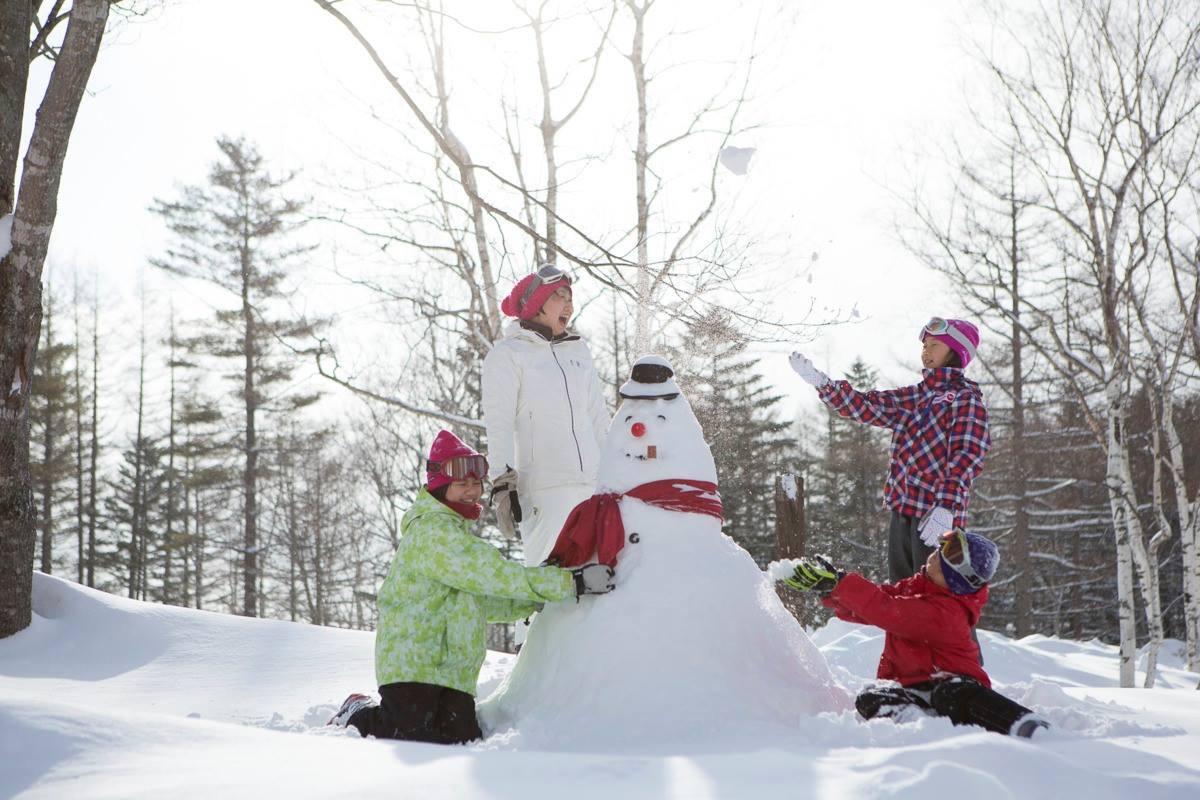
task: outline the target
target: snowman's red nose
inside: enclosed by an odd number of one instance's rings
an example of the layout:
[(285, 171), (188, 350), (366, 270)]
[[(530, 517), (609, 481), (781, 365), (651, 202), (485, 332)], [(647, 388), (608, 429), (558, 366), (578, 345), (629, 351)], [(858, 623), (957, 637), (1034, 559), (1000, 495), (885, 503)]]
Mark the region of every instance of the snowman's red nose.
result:
[(636, 437), (641, 437), (645, 434), (646, 430), (644, 423), (640, 422), (636, 422), (631, 427), (631, 434)]

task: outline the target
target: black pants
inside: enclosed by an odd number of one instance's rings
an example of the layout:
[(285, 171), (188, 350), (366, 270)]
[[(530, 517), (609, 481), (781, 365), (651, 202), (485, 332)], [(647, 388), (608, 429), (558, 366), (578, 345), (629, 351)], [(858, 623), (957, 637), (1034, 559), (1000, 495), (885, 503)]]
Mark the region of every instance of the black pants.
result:
[(910, 517), (892, 510), (889, 528), (888, 550), (889, 580), (894, 583), (912, 576), (919, 571), (934, 548), (926, 545), (921, 539), (918, 528), (922, 517)]
[(474, 697), (467, 693), (438, 685), (410, 682), (386, 684), (379, 688), (383, 704), (362, 709), (349, 719), (348, 724), (357, 728), (363, 737), (370, 735), (381, 738), (428, 742), (440, 744), (459, 744), (483, 738), (476, 717)]
[(855, 705), (860, 715), (866, 719), (892, 716), (905, 707), (914, 706), (950, 719), (954, 725), (977, 725), (998, 733), (1011, 734), (1017, 722), (1033, 713), (1030, 709), (969, 678), (955, 677), (906, 687), (890, 686), (869, 687), (857, 696)]

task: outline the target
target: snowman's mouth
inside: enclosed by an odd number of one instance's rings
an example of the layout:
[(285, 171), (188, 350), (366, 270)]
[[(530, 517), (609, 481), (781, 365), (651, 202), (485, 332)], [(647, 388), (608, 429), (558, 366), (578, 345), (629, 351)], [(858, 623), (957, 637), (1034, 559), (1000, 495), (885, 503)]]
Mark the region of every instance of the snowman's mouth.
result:
[(644, 461), (657, 459), (657, 449), (656, 445), (647, 445), (644, 451), (639, 453), (628, 452), (624, 453), (626, 457), (631, 459)]

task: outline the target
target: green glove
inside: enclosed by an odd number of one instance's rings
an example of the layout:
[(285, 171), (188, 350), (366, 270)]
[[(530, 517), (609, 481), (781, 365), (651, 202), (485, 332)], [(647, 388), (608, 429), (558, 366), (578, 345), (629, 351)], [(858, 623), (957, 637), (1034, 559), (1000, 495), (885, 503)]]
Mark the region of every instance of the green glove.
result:
[(812, 558), (802, 558), (791, 576), (783, 579), (784, 583), (796, 590), (804, 592), (815, 591), (825, 594), (832, 591), (845, 573), (838, 569), (825, 556), (816, 556)]

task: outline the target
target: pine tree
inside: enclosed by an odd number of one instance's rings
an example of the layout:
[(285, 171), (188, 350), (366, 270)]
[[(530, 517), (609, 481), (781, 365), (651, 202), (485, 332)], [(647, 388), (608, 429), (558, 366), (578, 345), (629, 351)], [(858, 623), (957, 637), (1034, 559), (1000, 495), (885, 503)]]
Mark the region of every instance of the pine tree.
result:
[(105, 499), (106, 521), (119, 538), (117, 561), (123, 559), (129, 596), (133, 598), (162, 600), (161, 585), (156, 586), (151, 583), (150, 563), (156, 559), (161, 543), (162, 509), (165, 496), (165, 468), (161, 446), (152, 436), (136, 436), (128, 449), (124, 451), (115, 478), (110, 481), (110, 492)]
[[(813, 466), (808, 485), (810, 489), (809, 536), (810, 552), (830, 554), (845, 568), (855, 570), (879, 580), (887, 580), (887, 514), (882, 507), (882, 493), (888, 467), (889, 451), (887, 431), (846, 419), (825, 407), (825, 423), (820, 458)], [(861, 358), (856, 358), (844, 377), (854, 388), (865, 391), (875, 388), (878, 376)]]
[(725, 313), (715, 313), (688, 326), (685, 338), (669, 352), (679, 382), (707, 438), (716, 465), (725, 518), (723, 529), (764, 566), (774, 557), (774, 476), (783, 471), (795, 471), (796, 441), (788, 434), (789, 424), (778, 419), (775, 409), (781, 397), (773, 393), (757, 369), (759, 359), (748, 354), (748, 341)]
[(216, 402), (206, 397), (194, 380), (183, 394), (176, 412), (180, 439), (177, 446), (182, 465), (179, 469), (180, 539), (181, 558), (180, 603), (202, 609), (212, 587), (221, 579), (211, 568), (218, 532), (224, 524), (229, 504), (227, 499), (237, 486), (239, 477), (231, 464), (231, 449), (225, 429), (225, 418)]
[(303, 203), (286, 195), (291, 176), (271, 176), (257, 150), (246, 141), (222, 138), (217, 142), (222, 158), (212, 166), (207, 185), (185, 187), (177, 200), (156, 200), (151, 210), (161, 215), (176, 239), (165, 255), (152, 263), (174, 274), (204, 282), (221, 290), (231, 302), (215, 312), (215, 324), (186, 342), (192, 354), (210, 357), (233, 368), (226, 376), (237, 386), (232, 396), (239, 401), (242, 424), (239, 439), (242, 469), (242, 614), (257, 617), (260, 604), (259, 488), (266, 465), (260, 462), (263, 414), (272, 411), (291, 411), (313, 402), (317, 397), (293, 395), (272, 396), (292, 375), (295, 364), (280, 353), (279, 340), (309, 335), (313, 328), (307, 320), (273, 315), (273, 311), (287, 295), (285, 282), (295, 261), (312, 248), (292, 244), (294, 231), (302, 222)]
[(73, 466), (72, 433), (74, 422), (74, 400), (71, 389), (73, 378), (70, 363), (74, 353), (74, 346), (60, 336), (57, 298), (48, 281), (43, 300), (42, 342), (38, 349), (30, 400), (31, 440), (32, 444), (30, 469), (35, 493), (39, 502), (40, 568), (43, 573), (52, 574), (56, 560), (54, 556), (56, 539), (71, 529), (57, 511), (68, 498), (67, 484), (72, 475)]

